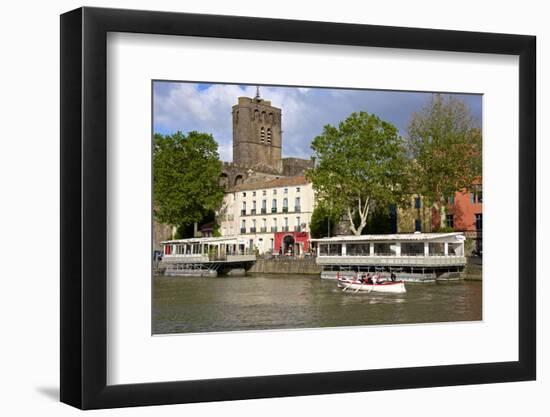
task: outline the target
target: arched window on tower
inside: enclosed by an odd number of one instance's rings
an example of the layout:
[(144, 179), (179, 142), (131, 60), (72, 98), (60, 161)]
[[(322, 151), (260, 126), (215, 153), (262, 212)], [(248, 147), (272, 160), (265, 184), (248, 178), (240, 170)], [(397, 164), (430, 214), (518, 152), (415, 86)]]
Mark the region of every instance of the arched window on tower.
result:
[(271, 144), (272, 139), (272, 135), (271, 128), (267, 128), (267, 144)]
[(255, 120), (259, 120), (260, 115), (259, 110), (255, 110), (254, 113), (254, 118)]
[(260, 142), (263, 143), (265, 142), (265, 130), (263, 126), (260, 129)]

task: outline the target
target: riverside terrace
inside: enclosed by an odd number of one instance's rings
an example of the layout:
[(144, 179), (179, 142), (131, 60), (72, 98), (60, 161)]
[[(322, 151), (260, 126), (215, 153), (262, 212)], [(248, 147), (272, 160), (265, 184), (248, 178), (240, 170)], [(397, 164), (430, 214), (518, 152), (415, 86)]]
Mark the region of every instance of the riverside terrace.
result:
[(458, 279), (466, 264), (464, 246), (465, 236), (461, 233), (416, 233), (408, 234), (369, 235), (349, 236), (339, 236), (310, 240), (315, 244), (317, 253), (316, 263), (323, 268), (321, 278), (335, 279), (339, 275), (355, 275), (358, 271), (370, 272), (379, 271), (394, 272), (399, 279), (410, 281), (433, 281), (437, 279)]
[(247, 240), (236, 237), (210, 237), (206, 238), (192, 238), (166, 241), (160, 242), (163, 246), (163, 257), (158, 267), (159, 271), (165, 275), (180, 276), (213, 276), (230, 273), (234, 271), (244, 271), (255, 261), (256, 257)]

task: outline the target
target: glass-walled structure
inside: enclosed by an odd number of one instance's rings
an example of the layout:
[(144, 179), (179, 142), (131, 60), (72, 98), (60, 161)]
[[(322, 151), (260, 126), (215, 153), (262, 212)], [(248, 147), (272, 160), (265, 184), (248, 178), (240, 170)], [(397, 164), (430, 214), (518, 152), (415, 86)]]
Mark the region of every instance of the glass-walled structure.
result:
[(199, 262), (219, 261), (230, 260), (239, 260), (239, 257), (249, 257), (254, 255), (253, 247), (251, 249), (249, 240), (233, 237), (212, 237), (210, 238), (196, 238), (173, 240), (162, 242), (163, 248), (163, 259), (166, 261), (191, 260)]
[(411, 233), (409, 234), (371, 235), (351, 236), (337, 236), (329, 238), (311, 239), (311, 242), (315, 244), (317, 257), (316, 261), (324, 270), (335, 271), (366, 271), (373, 270), (402, 271), (437, 274), (442, 271), (449, 271), (460, 272), (466, 263), (464, 248), (465, 236), (461, 233)]

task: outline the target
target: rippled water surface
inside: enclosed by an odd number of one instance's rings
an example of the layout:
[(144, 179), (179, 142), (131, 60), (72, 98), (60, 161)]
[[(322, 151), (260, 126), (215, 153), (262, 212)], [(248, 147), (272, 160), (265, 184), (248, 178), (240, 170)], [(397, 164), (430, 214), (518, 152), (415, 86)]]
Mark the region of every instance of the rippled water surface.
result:
[(407, 294), (354, 293), (338, 289), (334, 280), (321, 280), (318, 276), (292, 275), (256, 275), (243, 277), (200, 278), (180, 277), (155, 277), (153, 296), (153, 330), (154, 334), (270, 329), (307, 328), (383, 324), (464, 321), (482, 320), (482, 283), (478, 281), (463, 281), (452, 283), (406, 283)]

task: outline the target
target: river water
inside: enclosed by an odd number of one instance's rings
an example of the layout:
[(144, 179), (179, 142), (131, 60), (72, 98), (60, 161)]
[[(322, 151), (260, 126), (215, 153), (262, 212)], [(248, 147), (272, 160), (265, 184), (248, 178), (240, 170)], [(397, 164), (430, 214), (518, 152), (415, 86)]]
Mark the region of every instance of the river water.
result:
[(318, 276), (296, 275), (273, 275), (264, 274), (242, 277), (201, 278), (179, 277), (155, 277), (153, 297), (153, 334), (200, 332), (218, 332), (269, 329), (309, 328), (385, 324), (467, 321), (482, 320), (482, 283), (478, 281), (464, 281), (445, 283), (406, 283), (407, 294), (355, 293), (338, 289), (335, 280), (321, 280)]

